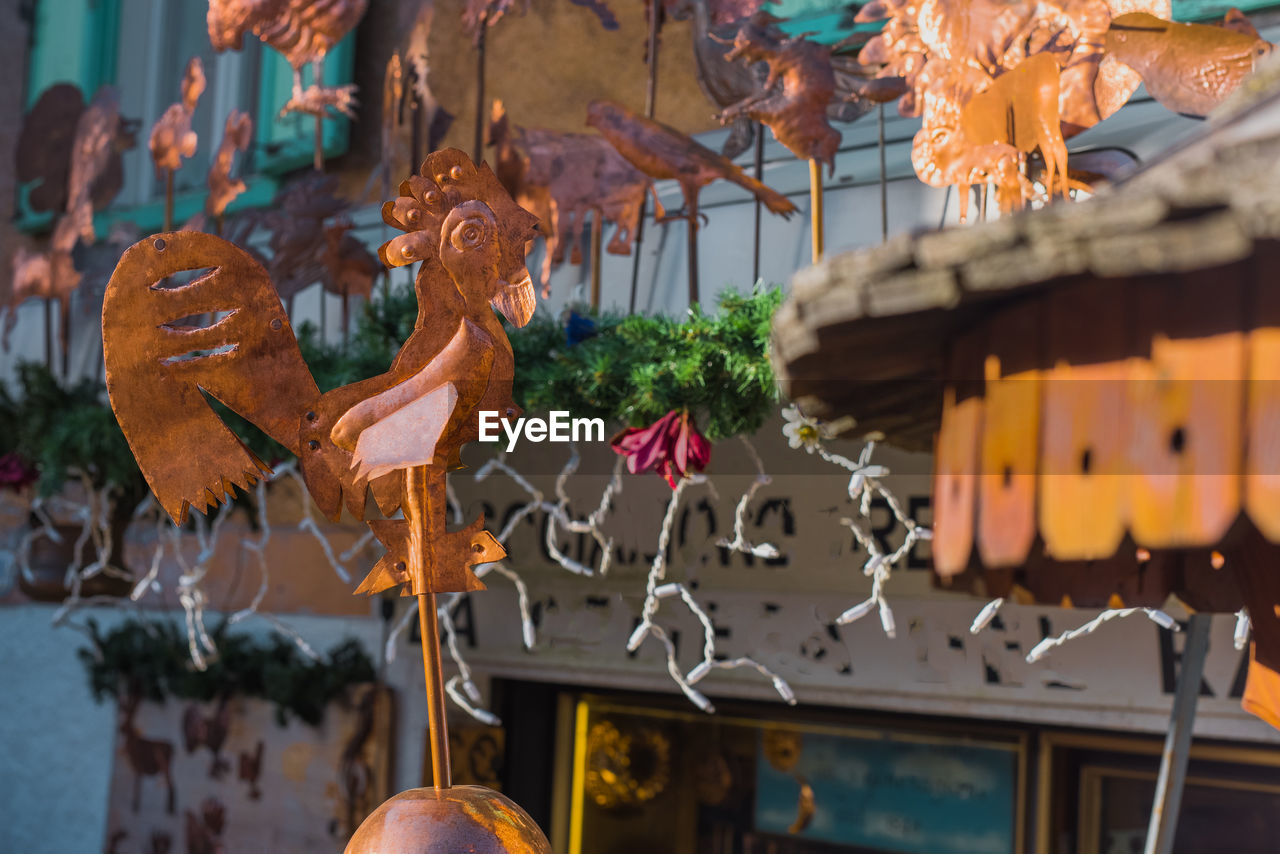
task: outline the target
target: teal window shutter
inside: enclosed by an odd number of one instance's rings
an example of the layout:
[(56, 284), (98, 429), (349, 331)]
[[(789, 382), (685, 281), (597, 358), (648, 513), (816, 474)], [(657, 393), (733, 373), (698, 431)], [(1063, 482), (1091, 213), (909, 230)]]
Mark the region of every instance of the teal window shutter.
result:
[(40, 0), (35, 5), (31, 52), (29, 60), (26, 94), (26, 104), (29, 108), (49, 86), (59, 82), (70, 82), (79, 87), (86, 101), (91, 100), (98, 88), (115, 80), (119, 19), (119, 0)]
[[(260, 172), (279, 173), (309, 166), (313, 162), (315, 138), (315, 121), (313, 117), (295, 113), (281, 115), (280, 110), (289, 99), (293, 89), (293, 69), (280, 53), (264, 47), (261, 69), (259, 108), (256, 126), (258, 156), (257, 167)], [(355, 35), (354, 30), (341, 40), (326, 56), (323, 67), (324, 86), (348, 85), (353, 80)], [(349, 144), (350, 122), (344, 117), (324, 119), (322, 134), (322, 149), (327, 158), (345, 153)], [(303, 86), (311, 83), (311, 68), (303, 69)]]

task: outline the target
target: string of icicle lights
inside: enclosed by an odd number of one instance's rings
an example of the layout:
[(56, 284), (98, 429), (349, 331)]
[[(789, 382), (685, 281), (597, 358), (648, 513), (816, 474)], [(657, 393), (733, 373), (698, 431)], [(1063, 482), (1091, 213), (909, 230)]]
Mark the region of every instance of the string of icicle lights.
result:
[[(124, 573), (110, 564), (111, 536), (105, 512), (109, 495), (88, 489), (83, 505), (64, 498), (32, 500), (30, 509), (41, 525), (23, 535), (14, 556), (21, 572), (35, 537), (60, 538), (51, 518), (73, 518), (81, 524), (75, 559), (67, 569), (68, 597), (54, 615), (53, 623), (89, 631), (72, 616), (86, 606), (110, 605), (139, 610), (147, 597), (163, 593), (159, 579), (166, 559), (181, 569), (174, 591), (182, 608), (190, 657), (195, 667), (203, 669), (218, 651), (206, 627), (208, 600), (203, 583), (223, 537), (231, 506), (225, 504), (209, 518), (194, 513), (191, 533), (174, 527), (151, 498), (135, 512), (135, 523), (150, 523), (152, 546), (147, 569), (127, 598), (80, 595), (84, 582), (98, 573)], [(670, 495), (657, 535), (656, 553), (646, 575), (639, 622), (624, 646), (634, 652), (650, 641), (663, 647), (668, 676), (696, 707), (712, 713), (714, 705), (700, 687), (717, 672), (744, 668), (766, 678), (783, 701), (794, 705), (796, 693), (782, 676), (751, 656), (727, 657), (719, 652), (713, 620), (685, 582), (668, 580), (668, 548), (678, 510), (690, 491), (711, 486), (706, 476), (694, 475), (680, 480)], [(505, 544), (525, 518), (537, 513), (546, 514), (545, 546), (553, 561), (567, 573), (584, 578), (608, 575), (615, 543), (604, 527), (624, 482), (621, 457), (595, 505), (582, 517), (573, 511), (565, 486), (582, 461), (574, 446), (549, 494), (545, 494), (500, 454), (468, 476), (482, 482), (491, 477), (507, 477), (522, 490), (527, 501), (510, 514), (497, 539)], [(930, 538), (931, 532), (911, 519), (881, 479), (890, 473), (870, 460), (876, 444), (869, 441), (855, 460), (831, 452), (818, 442), (804, 448), (851, 475), (846, 490), (856, 509), (852, 517), (842, 519), (866, 554), (860, 569), (872, 580), (871, 596), (843, 611), (837, 622), (847, 624), (875, 611), (889, 637), (897, 631), (885, 591), (894, 567), (918, 540)], [(319, 657), (297, 630), (260, 608), (271, 586), (271, 568), (265, 552), (274, 532), (267, 510), (268, 481), (261, 481), (254, 487), (256, 532), (237, 544), (257, 570), (259, 585), (248, 605), (228, 616), (232, 623), (260, 618), (291, 639), (306, 656)], [(463, 593), (440, 597), (438, 613), (447, 651), (456, 671), (445, 684), (449, 698), (461, 709), (486, 724), (501, 723), (486, 705), (458, 639), (454, 613)], [(302, 518), (293, 527), (315, 538), (331, 570), (345, 583), (358, 576), (372, 538), (370, 531), (341, 553), (327, 539), (294, 462), (279, 467), (271, 481), (294, 480), (301, 498)], [(741, 439), (757, 473), (736, 504), (732, 536), (719, 539), (717, 546), (766, 559), (780, 554), (774, 543), (752, 543), (745, 535), (751, 505), (770, 478), (754, 446), (745, 438)], [(475, 568), (478, 577), (499, 576), (512, 585), (517, 595), (516, 613), (523, 645), (533, 651), (538, 640), (528, 583), (514, 567), (500, 561)], [(701, 627), (701, 657), (687, 670), (678, 663), (670, 625), (662, 619), (674, 605), (685, 608)], [(907, 533), (901, 546), (885, 553), (870, 532), (871, 501), (879, 495)], [(565, 554), (557, 544), (562, 533), (588, 535), (598, 547), (596, 562), (587, 565)], [(400, 638), (416, 618), (417, 600), (410, 600), (386, 639), (385, 660), (394, 660)], [(451, 487), (448, 494), (455, 523), (463, 522), (462, 509)], [(83, 549), (91, 549), (95, 559), (81, 569)]]

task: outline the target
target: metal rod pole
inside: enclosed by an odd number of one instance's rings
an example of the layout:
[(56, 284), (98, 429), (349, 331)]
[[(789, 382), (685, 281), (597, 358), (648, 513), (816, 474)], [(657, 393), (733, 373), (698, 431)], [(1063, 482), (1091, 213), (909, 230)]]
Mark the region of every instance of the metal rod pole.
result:
[(655, 118), (659, 43), (658, 36), (661, 25), (661, 19), (663, 6), (659, 0), (649, 0), (649, 25), (647, 47), (648, 77), (646, 91), (645, 113), (647, 117), (651, 119)]
[(698, 247), (697, 242), (697, 236), (699, 225), (698, 220), (697, 191), (689, 195), (688, 244), (688, 295), (690, 308), (699, 304)]
[(313, 162), (314, 168), (317, 173), (324, 173), (323, 128), (323, 121), (322, 117), (317, 115), (315, 118), (314, 133), (314, 155)]
[(882, 229), (882, 242), (887, 240), (888, 234), (887, 176), (886, 171), (885, 117), (884, 112), (884, 103), (878, 105), (878, 137), (880, 180), (880, 198)]
[[(754, 209), (753, 271), (752, 278), (753, 285), (760, 280), (760, 259), (762, 208), (762, 200), (757, 196), (755, 200)], [(757, 181), (763, 181), (764, 150), (764, 127), (763, 123), (757, 123), (756, 128), (754, 160), (754, 176)]]
[(173, 170), (165, 170), (165, 195), (164, 218), (164, 231), (169, 232), (173, 230), (174, 224), (174, 174)]
[(45, 348), (45, 358), (46, 366), (51, 373), (55, 373), (54, 356), (54, 323), (52, 315), (53, 309), (53, 301), (46, 298), (44, 306), (44, 326)]
[(809, 162), (810, 181), (811, 211), (812, 260), (815, 264), (821, 260), (823, 254), (824, 240), (824, 228), (821, 163), (812, 158)]
[(1202, 683), (1203, 669), (1209, 643), (1211, 615), (1198, 613), (1190, 616), (1169, 728), (1164, 746), (1147, 836), (1145, 854), (1168, 854), (1172, 851), (1185, 781), (1197, 703)]
[(428, 707), (429, 738), (430, 742), (433, 785), (438, 789), (450, 788), (451, 782), (447, 722), (445, 716), (445, 693), (442, 667), (437, 610), (437, 596), (433, 591), (419, 595), (419, 621)]
[(593, 311), (599, 311), (601, 303), (601, 283), (603, 216), (600, 210), (592, 210), (592, 223), (590, 237), (590, 305)]
[(480, 21), (480, 27), (477, 43), (477, 84), (476, 111), (474, 131), (473, 160), (478, 166), (482, 160), (484, 145), (485, 112), (486, 56), (486, 34), (488, 26), (487, 18)]

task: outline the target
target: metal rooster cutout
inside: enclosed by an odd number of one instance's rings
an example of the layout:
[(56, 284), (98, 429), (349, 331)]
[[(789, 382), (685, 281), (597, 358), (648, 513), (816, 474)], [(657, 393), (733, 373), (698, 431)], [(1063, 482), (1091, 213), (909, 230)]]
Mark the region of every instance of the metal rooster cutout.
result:
[[(484, 589), (470, 567), (502, 559), (506, 551), (483, 527), (483, 516), (459, 532), (446, 531), (446, 471), (459, 463), (460, 448), (478, 437), (478, 412), (485, 410), (512, 417), (513, 353), (494, 307), (519, 327), (532, 317), (536, 296), (524, 261), (537, 219), (514, 202), (488, 167), (453, 149), (432, 153), (383, 208), (383, 221), (405, 233), (382, 245), (379, 256), (390, 267), (421, 262), (415, 286), (419, 310), (414, 330), (384, 374), (321, 394), (305, 363), (281, 302), (266, 271), (250, 255), (223, 239), (198, 232), (170, 232), (143, 240), (125, 251), (107, 288), (103, 309), (103, 337), (108, 391), (117, 419), (156, 498), (179, 525), (192, 505), (204, 511), (269, 472), (211, 410), (203, 395), (211, 395), (296, 453), (309, 491), (324, 513), (336, 520), (343, 506), (362, 519), (370, 490), (384, 514), (402, 508), (404, 518), (371, 521), (371, 529), (388, 550), (356, 591), (371, 594), (396, 586), (417, 597), (427, 692), (434, 788), (409, 790), (386, 802), (362, 823), (346, 849), (353, 854), (393, 850), (423, 850), (488, 850), (550, 854), (550, 845), (526, 813), (497, 793), (476, 786), (451, 787), (436, 595)], [(182, 271), (213, 268), (188, 284), (165, 288), (165, 282)], [(182, 326), (181, 318), (212, 313), (219, 319), (205, 329)]]
[[(445, 531), (445, 476), (465, 443), (478, 437), (477, 411), (487, 409), (514, 416), (512, 350), (492, 305), (519, 327), (531, 318), (535, 299), (523, 252), (536, 220), (509, 197), (487, 166), (476, 167), (463, 153), (449, 149), (429, 155), (419, 174), (401, 184), (401, 196), (383, 207), (385, 223), (407, 232), (382, 246), (380, 256), (391, 267), (423, 262), (416, 283), (419, 312), (415, 329), (385, 374), (321, 394), (304, 362), (284, 308), (265, 269), (246, 252), (215, 236), (187, 231), (157, 235), (133, 245), (122, 256), (104, 297), (103, 330), (108, 389), (115, 414), (153, 492), (175, 522), (182, 524), (191, 505), (203, 511), (270, 472), (210, 410), (201, 392), (216, 398), (298, 455), (309, 490), (324, 514), (336, 520), (343, 506), (362, 519), (370, 486), (385, 514), (403, 506), (405, 519), (370, 523), (389, 551), (358, 589), (369, 594), (400, 584), (412, 596), (483, 588), (468, 567), (502, 558), (504, 549), (482, 529), (482, 519), (456, 534)], [(187, 284), (167, 288), (158, 284), (180, 272), (206, 268), (213, 270)], [(210, 327), (179, 326), (177, 319), (208, 313), (221, 315)]]

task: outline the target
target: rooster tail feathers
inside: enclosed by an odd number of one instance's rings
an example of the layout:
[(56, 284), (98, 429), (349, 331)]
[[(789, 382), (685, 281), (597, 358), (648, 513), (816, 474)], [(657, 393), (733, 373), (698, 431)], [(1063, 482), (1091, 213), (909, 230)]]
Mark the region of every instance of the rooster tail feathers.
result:
[[(195, 232), (176, 232), (146, 238), (125, 251), (111, 278), (103, 302), (103, 338), (107, 385), (113, 411), (147, 481), (162, 506), (177, 523), (183, 523), (191, 506), (203, 512), (270, 473), (270, 468), (227, 427), (209, 405), (206, 395), (216, 399), (295, 453), (299, 450), (299, 422), (320, 394), (304, 362), (286, 313), (265, 269), (247, 253), (219, 237)], [(195, 317), (215, 318), (208, 326), (191, 325)], [(179, 281), (180, 273), (206, 271), (189, 281)]]

